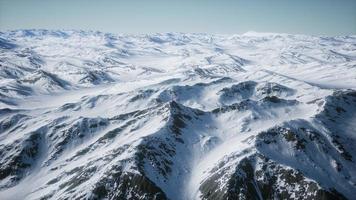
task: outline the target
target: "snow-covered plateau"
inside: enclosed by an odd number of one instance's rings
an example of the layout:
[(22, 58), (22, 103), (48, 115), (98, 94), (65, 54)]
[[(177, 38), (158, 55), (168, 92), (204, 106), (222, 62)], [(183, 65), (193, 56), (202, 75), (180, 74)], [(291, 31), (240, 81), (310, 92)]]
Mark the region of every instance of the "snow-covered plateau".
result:
[(320, 37), (314, 36), (250, 32), (240, 35), (220, 35), (171, 33), (140, 35), (122, 35), (85, 31), (18, 30), (0, 32), (0, 200), (123, 199), (219, 200), (232, 199), (356, 199), (356, 36)]

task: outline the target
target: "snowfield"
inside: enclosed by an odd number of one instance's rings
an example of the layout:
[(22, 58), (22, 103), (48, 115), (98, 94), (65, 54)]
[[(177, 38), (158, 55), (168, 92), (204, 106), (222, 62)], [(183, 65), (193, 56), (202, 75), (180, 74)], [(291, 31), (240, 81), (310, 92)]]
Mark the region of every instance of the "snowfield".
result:
[(120, 35), (98, 32), (34, 30), (0, 31), (0, 199), (7, 200), (30, 199), (169, 199), (174, 200), (275, 199), (354, 199), (356, 195), (356, 36), (328, 37), (250, 32), (240, 35), (221, 35), (170, 33), (143, 35)]

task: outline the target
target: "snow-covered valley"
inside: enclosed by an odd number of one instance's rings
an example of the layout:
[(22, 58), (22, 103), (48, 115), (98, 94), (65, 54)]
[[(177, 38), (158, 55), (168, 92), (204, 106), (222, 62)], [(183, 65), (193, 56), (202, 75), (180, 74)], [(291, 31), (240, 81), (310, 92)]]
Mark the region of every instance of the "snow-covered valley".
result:
[(32, 30), (0, 32), (0, 199), (164, 199), (179, 200), (212, 199), (353, 199), (356, 195), (356, 36), (328, 37), (250, 32), (240, 35), (223, 35), (168, 33), (145, 35), (119, 35), (99, 32)]

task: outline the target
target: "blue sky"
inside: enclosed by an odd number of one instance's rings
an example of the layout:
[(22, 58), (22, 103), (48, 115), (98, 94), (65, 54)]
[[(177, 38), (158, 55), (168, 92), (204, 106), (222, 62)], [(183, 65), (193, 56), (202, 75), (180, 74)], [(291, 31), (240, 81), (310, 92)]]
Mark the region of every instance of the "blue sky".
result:
[(291, 33), (295, 33), (319, 35), (339, 35), (356, 34), (356, 0), (178, 0), (62, 0), (0, 0), (0, 30), (31, 28), (60, 29), (73, 29), (96, 30), (107, 32), (124, 33), (182, 32), (201, 32), (230, 34), (235, 33), (243, 33), (249, 31)]

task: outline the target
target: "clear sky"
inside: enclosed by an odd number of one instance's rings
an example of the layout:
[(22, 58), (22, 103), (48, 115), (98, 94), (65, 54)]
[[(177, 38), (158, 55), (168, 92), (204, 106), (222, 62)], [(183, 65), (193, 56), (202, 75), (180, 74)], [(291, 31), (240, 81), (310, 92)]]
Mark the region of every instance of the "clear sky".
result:
[(72, 29), (95, 30), (117, 33), (141, 33), (164, 32), (201, 32), (231, 34), (236, 33), (243, 33), (248, 31), (290, 33), (295, 33), (319, 35), (339, 35), (356, 34), (356, 0), (0, 0), (0, 30), (31, 28), (60, 29)]

